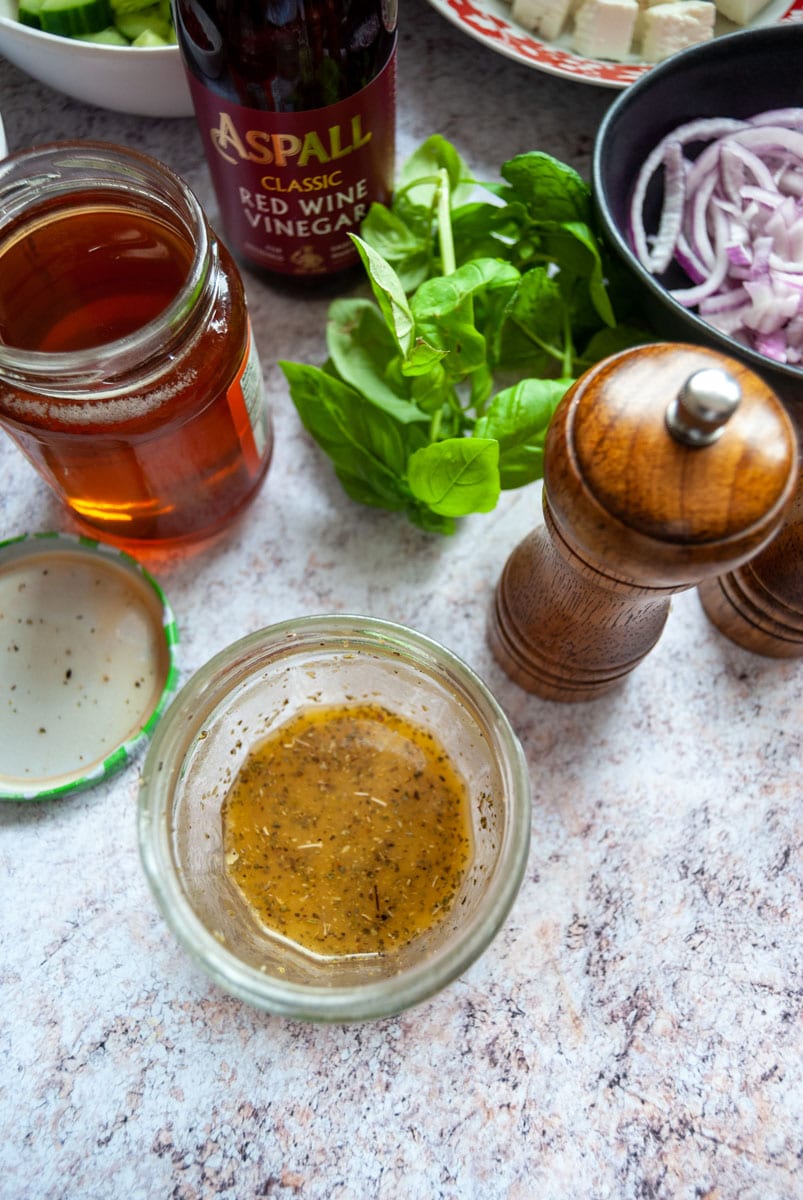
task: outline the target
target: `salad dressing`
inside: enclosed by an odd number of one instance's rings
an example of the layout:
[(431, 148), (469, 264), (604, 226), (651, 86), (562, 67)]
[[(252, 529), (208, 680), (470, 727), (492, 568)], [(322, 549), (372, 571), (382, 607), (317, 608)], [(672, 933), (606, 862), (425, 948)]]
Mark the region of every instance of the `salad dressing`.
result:
[(453, 902), (471, 857), (472, 843), (467, 788), (432, 733), (378, 705), (323, 707), (304, 711), (254, 749), (244, 763), (226, 799), (222, 813), (225, 865), (229, 876), (262, 926), (322, 956), (385, 955), (396, 951), (439, 921)]

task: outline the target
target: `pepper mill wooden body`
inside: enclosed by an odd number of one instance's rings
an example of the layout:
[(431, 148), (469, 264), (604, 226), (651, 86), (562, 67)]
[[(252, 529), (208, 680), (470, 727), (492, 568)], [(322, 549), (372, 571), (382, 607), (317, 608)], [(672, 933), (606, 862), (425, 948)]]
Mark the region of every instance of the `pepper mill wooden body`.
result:
[(568, 701), (592, 699), (614, 688), (644, 657), (660, 638), (673, 594), (733, 569), (760, 551), (779, 530), (798, 475), (795, 432), (785, 410), (768, 386), (744, 365), (702, 347), (662, 344), (631, 349), (597, 364), (572, 386), (557, 408), (546, 439), (544, 467), (544, 525), (525, 538), (509, 557), (497, 586), (489, 630), (491, 648), (503, 668), (521, 686), (548, 699)]
[[(803, 463), (801, 463), (795, 494), (780, 531), (764, 550), (741, 566), (726, 574), (703, 582), (698, 589), (703, 608), (711, 621), (728, 639), (753, 652), (776, 658), (803, 657)], [(799, 447), (803, 447), (803, 394), (798, 400), (793, 400), (786, 406), (797, 429)]]

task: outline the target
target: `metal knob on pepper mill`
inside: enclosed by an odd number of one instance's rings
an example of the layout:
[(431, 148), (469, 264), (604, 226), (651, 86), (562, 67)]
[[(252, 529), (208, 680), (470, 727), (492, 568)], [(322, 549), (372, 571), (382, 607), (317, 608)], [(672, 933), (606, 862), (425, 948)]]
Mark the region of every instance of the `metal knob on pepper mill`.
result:
[(795, 432), (784, 408), (770, 388), (746, 366), (705, 348), (675, 344), (658, 344), (625, 351), (591, 367), (566, 393), (552, 420), (545, 444), (543, 506), (545, 523), (522, 541), (508, 559), (497, 586), (489, 630), (491, 649), (507, 674), (522, 687), (547, 699), (574, 701), (592, 699), (616, 687), (655, 645), (664, 627), (673, 594), (730, 571), (758, 553), (777, 533), (795, 488), (798, 461)]

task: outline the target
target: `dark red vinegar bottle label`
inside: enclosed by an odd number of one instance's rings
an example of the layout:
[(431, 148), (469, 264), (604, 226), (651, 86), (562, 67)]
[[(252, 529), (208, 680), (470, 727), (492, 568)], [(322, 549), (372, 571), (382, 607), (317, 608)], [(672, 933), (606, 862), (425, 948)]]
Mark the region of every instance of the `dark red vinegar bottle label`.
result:
[(349, 233), (356, 233), (372, 202), (388, 203), (393, 186), (395, 131), (395, 52), (372, 82), (354, 95), (324, 108), (276, 113), (240, 106), (208, 90), (190, 73), (189, 82), (229, 249), (240, 259), (268, 271), (298, 276), (332, 274), (353, 266), (359, 258)]

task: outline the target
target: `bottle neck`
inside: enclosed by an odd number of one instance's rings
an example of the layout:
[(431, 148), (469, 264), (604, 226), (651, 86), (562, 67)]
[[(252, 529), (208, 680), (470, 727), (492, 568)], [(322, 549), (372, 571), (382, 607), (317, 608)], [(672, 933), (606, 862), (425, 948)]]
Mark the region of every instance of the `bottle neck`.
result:
[(214, 0), (177, 0), (175, 10), (178, 39), (187, 70), (205, 87), (232, 102), (264, 112), (291, 113), (326, 108), (360, 92), (388, 65), (396, 46), (397, 0), (290, 0), (281, 6), (219, 4)]
[[(182, 264), (160, 310), (147, 315), (121, 336), (92, 345), (92, 330), (84, 335), (88, 343), (78, 348), (35, 348), (26, 343), (18, 344), (4, 323), (0, 322), (0, 381), (11, 387), (67, 400), (84, 396), (89, 388), (96, 396), (113, 395), (133, 386), (141, 387), (157, 377), (166, 359), (200, 327), (212, 308), (216, 291), (218, 248), (199, 203), (187, 185), (158, 161), (127, 149), (101, 143), (59, 143), (14, 155), (0, 164), (0, 295), (3, 287), (3, 263), (20, 244), (28, 243), (33, 249), (46, 242), (46, 227), (62, 220), (65, 213), (89, 223), (117, 212), (121, 215), (120, 240), (131, 235), (124, 227), (126, 215), (154, 224), (165, 231), (165, 242), (181, 249)], [(92, 271), (91, 255), (105, 252), (98, 233), (97, 244), (68, 263), (60, 261), (51, 268), (68, 287), (67, 269), (79, 280)], [(111, 302), (106, 283), (104, 294), (97, 302), (98, 317)], [(119, 305), (135, 311), (127, 301), (121, 281)], [(6, 310), (11, 309), (13, 295), (4, 300)], [(42, 291), (49, 282), (42, 273)], [(91, 312), (90, 297), (85, 312)]]

